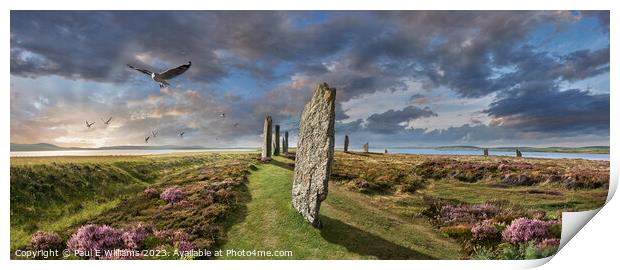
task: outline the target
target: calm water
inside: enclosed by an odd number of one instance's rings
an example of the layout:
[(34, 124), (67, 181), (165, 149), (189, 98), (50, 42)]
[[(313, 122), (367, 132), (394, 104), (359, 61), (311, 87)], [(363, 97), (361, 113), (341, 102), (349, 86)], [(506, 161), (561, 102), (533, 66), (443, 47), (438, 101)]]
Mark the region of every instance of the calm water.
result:
[[(19, 151), (11, 152), (11, 157), (32, 157), (55, 156), (103, 156), (126, 155), (147, 155), (188, 152), (227, 152), (250, 151), (257, 151), (257, 148), (239, 148), (235, 149), (176, 149), (154, 150), (78, 150), (56, 151)], [(398, 148), (392, 149), (388, 148), (389, 153), (415, 154), (426, 155), (482, 155), (482, 150), (443, 150), (423, 148)], [(523, 157), (532, 158), (546, 158), (561, 159), (563, 158), (572, 159), (605, 160), (609, 160), (609, 154), (592, 154), (568, 153), (533, 152), (522, 152)], [(507, 156), (515, 156), (515, 151), (494, 151), (490, 150), (490, 155)], [(383, 153), (384, 149), (374, 148), (370, 148), (371, 152)], [(361, 149), (351, 149), (354, 151), (361, 151)]]

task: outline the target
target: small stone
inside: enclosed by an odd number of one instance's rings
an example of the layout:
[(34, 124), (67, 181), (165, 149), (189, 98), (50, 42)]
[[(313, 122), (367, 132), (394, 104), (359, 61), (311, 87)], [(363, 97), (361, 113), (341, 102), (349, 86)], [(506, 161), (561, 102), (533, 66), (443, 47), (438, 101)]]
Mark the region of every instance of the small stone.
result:
[(486, 147), (483, 151), (484, 156), (489, 156), (489, 152), (487, 148)]
[(369, 146), (368, 142), (363, 145), (363, 149), (364, 153), (368, 153), (369, 151)]

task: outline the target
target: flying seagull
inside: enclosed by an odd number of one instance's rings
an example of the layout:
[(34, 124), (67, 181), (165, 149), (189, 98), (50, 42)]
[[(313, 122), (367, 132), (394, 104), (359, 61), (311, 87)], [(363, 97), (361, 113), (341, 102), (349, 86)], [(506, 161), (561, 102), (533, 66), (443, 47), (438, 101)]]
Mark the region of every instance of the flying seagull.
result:
[(95, 122), (89, 123), (88, 122), (86, 119), (86, 126), (87, 128), (91, 128), (91, 126), (95, 124)]
[(161, 73), (157, 73), (150, 71), (146, 69), (137, 68), (131, 65), (127, 64), (129, 68), (136, 70), (150, 76), (153, 80), (159, 83), (161, 89), (169, 85), (168, 80), (173, 78), (183, 73), (188, 70), (191, 66), (191, 61), (188, 61), (188, 64), (182, 65), (178, 67), (169, 69)]
[(148, 141), (150, 138), (150, 136), (146, 136), (148, 137), (145, 137), (145, 143), (148, 143)]
[(223, 119), (224, 117), (225, 119), (226, 115), (225, 113), (221, 113), (220, 115)]
[(108, 125), (112, 119), (112, 117), (111, 117), (106, 121), (103, 122), (105, 123), (103, 124)]
[(183, 137), (185, 133), (184, 131), (182, 132), (180, 132), (179, 135), (181, 137)]
[(157, 137), (158, 133), (158, 130), (157, 132), (154, 130), (152, 130), (152, 132), (153, 138)]

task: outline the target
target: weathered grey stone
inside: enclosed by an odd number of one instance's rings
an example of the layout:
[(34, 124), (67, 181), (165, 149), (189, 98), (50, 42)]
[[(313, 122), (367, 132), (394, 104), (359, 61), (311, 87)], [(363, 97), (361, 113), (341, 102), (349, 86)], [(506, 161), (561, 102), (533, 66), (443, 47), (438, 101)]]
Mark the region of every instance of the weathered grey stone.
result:
[(489, 156), (489, 152), (487, 148), (486, 147), (483, 151), (484, 156)]
[(368, 142), (363, 145), (363, 149), (364, 153), (368, 153), (369, 151), (369, 146)]
[(348, 152), (349, 140), (349, 139), (348, 135), (345, 135), (344, 142), (344, 152)]
[(274, 150), (274, 155), (279, 155), (280, 153), (280, 127), (279, 125), (275, 125), (274, 140), (275, 145)]
[(276, 152), (276, 142), (277, 140), (275, 134), (273, 134), (272, 139), (272, 154), (275, 155), (276, 155), (275, 150)]
[(385, 155), (386, 154), (388, 154), (388, 151), (386, 147), (384, 150)]
[(272, 120), (271, 116), (266, 116), (264, 121), (263, 142), (262, 150), (261, 155), (261, 159), (265, 160), (266, 159), (270, 158), (272, 153), (272, 149), (271, 148), (272, 144), (271, 139), (272, 141)]
[(283, 143), (283, 153), (288, 153), (288, 131), (286, 131), (284, 132)]
[(334, 151), (334, 137), (335, 103), (336, 89), (330, 87), (325, 83), (321, 83), (315, 90), (312, 98), (305, 107), (300, 122), (299, 136), (296, 153), (292, 199), (293, 206), (302, 216), (316, 228), (321, 228), (321, 223), (319, 217), (320, 203), (326, 199), (328, 192), (328, 183), (332, 167)]
[(522, 154), (520, 150), (518, 149), (516, 149), (516, 157), (522, 157)]

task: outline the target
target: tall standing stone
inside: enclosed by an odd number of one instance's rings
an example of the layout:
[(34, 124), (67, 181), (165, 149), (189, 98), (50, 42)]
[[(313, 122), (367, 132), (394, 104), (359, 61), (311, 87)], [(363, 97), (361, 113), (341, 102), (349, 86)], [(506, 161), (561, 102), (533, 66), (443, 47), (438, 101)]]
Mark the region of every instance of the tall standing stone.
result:
[(384, 154), (388, 154), (388, 151), (386, 147), (384, 150)]
[(280, 153), (280, 127), (279, 125), (275, 125), (274, 140), (275, 146), (274, 151), (274, 155), (279, 155)]
[(363, 149), (364, 153), (368, 153), (369, 151), (369, 146), (368, 142), (363, 145)]
[(270, 158), (272, 153), (272, 149), (271, 148), (272, 144), (271, 139), (272, 141), (272, 120), (271, 116), (266, 116), (264, 121), (263, 142), (261, 157), (262, 161)]
[(489, 156), (489, 151), (486, 147), (483, 151), (484, 156)]
[(349, 140), (349, 139), (348, 135), (345, 135), (344, 142), (344, 152), (348, 152)]
[(516, 149), (516, 157), (522, 157), (522, 154), (520, 150), (518, 149)]
[(283, 153), (288, 153), (288, 131), (285, 131), (284, 134), (283, 140), (283, 144), (282, 149), (283, 147)]
[(326, 199), (328, 192), (328, 183), (332, 167), (334, 151), (334, 138), (335, 104), (336, 89), (328, 87), (327, 83), (321, 83), (315, 90), (312, 98), (305, 107), (301, 117), (296, 154), (292, 195), (292, 203), (294, 208), (309, 222), (316, 228), (320, 228), (319, 211), (321, 202)]

